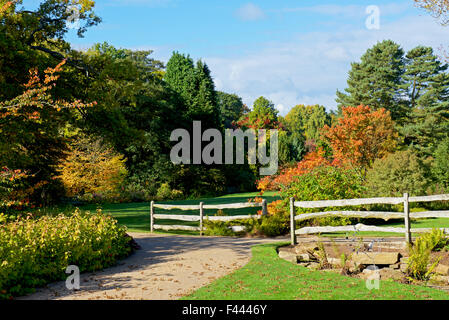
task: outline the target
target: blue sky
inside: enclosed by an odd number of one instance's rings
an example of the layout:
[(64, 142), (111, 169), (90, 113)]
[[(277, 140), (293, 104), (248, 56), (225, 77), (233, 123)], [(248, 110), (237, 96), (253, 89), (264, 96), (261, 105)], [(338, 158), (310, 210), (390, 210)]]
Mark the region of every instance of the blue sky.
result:
[[(339, 0), (277, 0), (250, 1), (224, 0), (97, 0), (96, 13), (104, 20), (99, 26), (89, 29), (84, 38), (79, 40), (72, 32), (67, 38), (76, 48), (86, 48), (97, 42), (106, 41), (118, 47), (155, 50), (152, 56), (166, 62), (174, 50), (190, 54), (193, 58), (204, 60), (210, 67), (217, 89), (240, 95), (250, 107), (257, 97), (262, 95), (272, 100), (284, 116), (296, 104), (321, 104), (332, 110), (336, 107), (335, 94), (337, 89), (343, 90), (346, 86), (347, 73), (351, 62), (357, 61), (364, 52), (378, 41), (391, 38), (407, 50), (419, 45), (433, 46), (437, 52), (441, 46), (448, 46), (449, 27), (442, 27), (427, 13), (415, 7), (413, 0), (396, 1), (358, 0), (349, 1)], [(380, 10), (380, 29), (367, 29), (365, 22), (368, 17), (366, 7), (376, 5)]]

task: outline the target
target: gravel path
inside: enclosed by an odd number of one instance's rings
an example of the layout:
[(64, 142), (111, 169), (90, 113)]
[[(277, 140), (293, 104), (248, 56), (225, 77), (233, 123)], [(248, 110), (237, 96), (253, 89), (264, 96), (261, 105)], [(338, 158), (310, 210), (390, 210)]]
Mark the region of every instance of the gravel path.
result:
[(77, 300), (134, 299), (156, 300), (177, 299), (196, 290), (197, 289), (210, 283), (216, 279), (228, 274), (249, 262), (251, 255), (251, 246), (258, 244), (286, 240), (286, 238), (268, 239), (235, 238), (225, 237), (200, 237), (165, 235), (131, 234), (142, 248), (116, 266), (100, 272), (81, 274), (81, 287), (79, 291), (70, 291), (66, 289), (64, 281), (51, 284), (31, 295), (19, 299), (44, 300), (60, 299)]

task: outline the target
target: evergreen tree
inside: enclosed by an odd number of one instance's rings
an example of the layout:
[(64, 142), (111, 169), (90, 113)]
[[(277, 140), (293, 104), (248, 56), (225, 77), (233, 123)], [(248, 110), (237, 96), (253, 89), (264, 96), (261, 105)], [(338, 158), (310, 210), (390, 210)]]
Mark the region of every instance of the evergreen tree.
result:
[(404, 53), (401, 47), (391, 40), (386, 40), (378, 43), (367, 51), (361, 58), (361, 62), (352, 63), (352, 68), (349, 72), (348, 85), (344, 93), (337, 91), (337, 99), (339, 110), (344, 106), (350, 106), (367, 105), (374, 109), (384, 108), (390, 111), (392, 116), (393, 120), (401, 119), (406, 113), (403, 96), (403, 86), (402, 76), (404, 72)]
[(436, 147), (442, 139), (449, 137), (449, 74), (445, 73), (440, 73), (432, 78), (425, 93), (419, 99), (416, 106), (409, 115), (407, 124), (402, 128), (402, 132), (405, 142), (424, 156), (431, 156)]
[(438, 60), (436, 56), (433, 53), (433, 49), (429, 47), (418, 46), (407, 53), (406, 58), (406, 68), (404, 76), (405, 85), (407, 89), (409, 98), (410, 106), (412, 110), (418, 105), (422, 105), (422, 101), (419, 100), (425, 93), (431, 81), (441, 72), (447, 69), (447, 66), (443, 66)]
[(216, 94), (214, 83), (207, 65), (201, 61), (197, 61), (196, 67), (191, 57), (175, 52), (174, 52), (167, 65), (166, 72), (164, 79), (171, 89), (180, 95), (188, 111), (186, 117), (191, 120), (201, 121), (204, 128), (220, 128), (220, 112), (217, 101), (217, 92)]

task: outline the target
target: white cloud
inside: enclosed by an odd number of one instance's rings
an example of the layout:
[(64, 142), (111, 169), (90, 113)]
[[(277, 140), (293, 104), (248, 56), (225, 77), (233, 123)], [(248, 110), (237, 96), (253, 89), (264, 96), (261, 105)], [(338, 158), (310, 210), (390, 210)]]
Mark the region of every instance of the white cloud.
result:
[(363, 53), (377, 42), (387, 39), (391, 39), (401, 45), (406, 51), (418, 45), (432, 46), (436, 49), (448, 38), (449, 28), (440, 27), (430, 16), (414, 16), (397, 20), (393, 23), (381, 24), (380, 30), (366, 30), (362, 24), (357, 30), (353, 26), (330, 32), (316, 32), (299, 35), (291, 41), (280, 43), (265, 43), (262, 48), (255, 48), (248, 54), (235, 55), (231, 57), (205, 57), (214, 77), (218, 89), (229, 92), (239, 94), (247, 105), (252, 106), (253, 100), (262, 95), (268, 98), (282, 108), (281, 114), (285, 115), (295, 104), (321, 104), (330, 109), (336, 109), (335, 95), (336, 89), (343, 90), (346, 86), (347, 75), (352, 61), (358, 61)]
[(252, 3), (247, 3), (247, 4), (241, 7), (235, 12), (237, 17), (242, 20), (245, 21), (252, 21), (262, 19), (265, 17), (265, 14), (261, 8), (256, 5)]

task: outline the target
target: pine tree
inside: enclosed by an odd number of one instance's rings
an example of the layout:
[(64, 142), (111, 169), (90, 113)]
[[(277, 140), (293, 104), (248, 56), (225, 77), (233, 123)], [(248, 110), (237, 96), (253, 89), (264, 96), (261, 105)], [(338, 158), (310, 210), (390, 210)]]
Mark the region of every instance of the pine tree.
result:
[(367, 105), (374, 109), (384, 108), (390, 111), (393, 119), (396, 120), (401, 118), (405, 115), (406, 111), (402, 97), (403, 93), (403, 88), (402, 75), (404, 71), (404, 52), (400, 46), (391, 40), (386, 40), (376, 44), (361, 57), (361, 62), (352, 63), (352, 68), (349, 72), (348, 85), (344, 93), (337, 91), (337, 99), (339, 110), (344, 106), (350, 106)]
[(429, 47), (418, 46), (407, 53), (406, 58), (406, 69), (403, 77), (407, 88), (409, 98), (410, 106), (412, 110), (418, 105), (423, 103), (419, 100), (423, 95), (434, 77), (447, 68), (441, 64), (433, 53), (433, 49)]
[(416, 106), (409, 115), (409, 122), (402, 128), (402, 133), (405, 138), (405, 142), (424, 156), (428, 156), (432, 155), (440, 141), (449, 137), (449, 74), (445, 73), (439, 73), (430, 80), (427, 90), (418, 100)]

